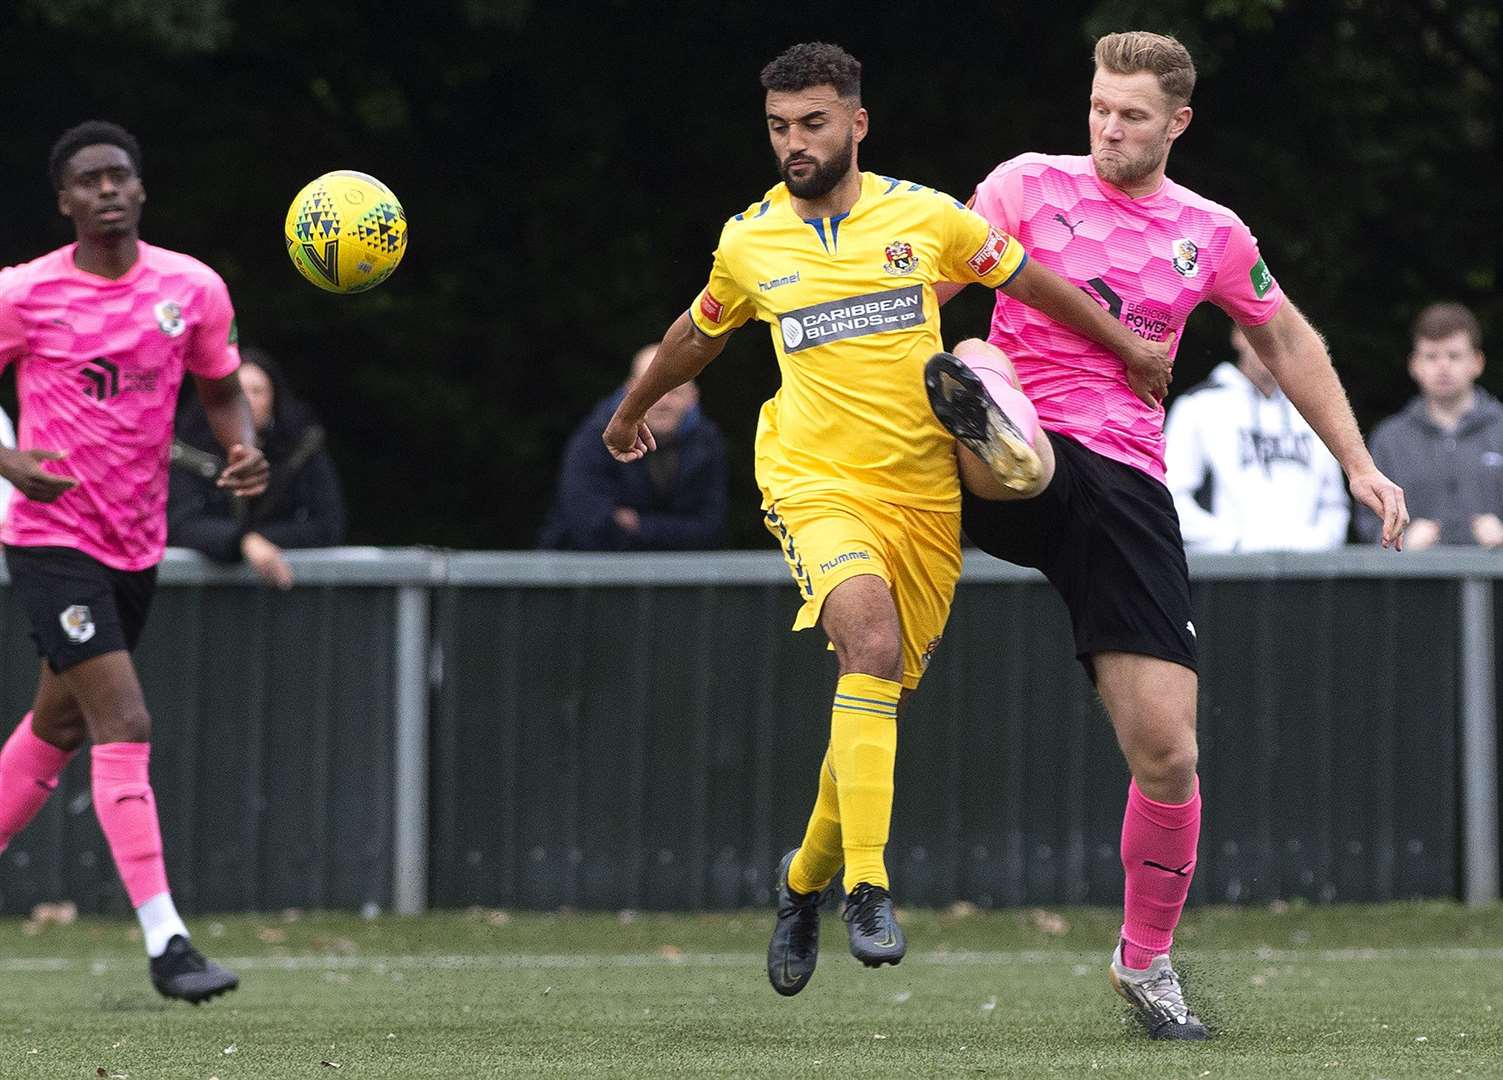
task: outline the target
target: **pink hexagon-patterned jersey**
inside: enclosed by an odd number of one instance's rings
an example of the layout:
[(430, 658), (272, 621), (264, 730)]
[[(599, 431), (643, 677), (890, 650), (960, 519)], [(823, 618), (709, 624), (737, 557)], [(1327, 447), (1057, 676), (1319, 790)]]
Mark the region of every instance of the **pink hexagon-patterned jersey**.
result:
[(74, 263), (72, 244), (30, 262), (0, 271), (0, 369), (16, 361), (20, 415), (18, 447), (63, 452), (67, 457), (43, 466), (80, 483), (52, 503), (34, 502), (16, 493), (0, 535), (5, 545), (70, 547), (121, 570), (141, 570), (160, 561), (166, 538), (167, 471), (177, 396), (185, 371), (212, 379), (229, 375), (239, 366), (231, 303), (223, 281), (208, 267), (189, 256), (140, 243), (137, 262), (116, 281), (82, 271)]
[[(1233, 212), (1167, 179), (1153, 194), (1134, 199), (1099, 178), (1090, 157), (1025, 154), (1000, 164), (977, 188), (973, 205), (982, 216), (1020, 240), (1030, 256), (1088, 292), (1131, 330), (1154, 341), (1181, 331), (1191, 311), (1207, 299), (1242, 325), (1262, 325), (1275, 315), (1284, 296), (1260, 256), (1254, 236)], [(1042, 427), (1071, 437), (1097, 452), (1163, 480), (1163, 408), (1146, 406), (1127, 386), (1124, 364), (1114, 353), (998, 291), (989, 339), (1011, 357), (1024, 389), (1037, 408)]]

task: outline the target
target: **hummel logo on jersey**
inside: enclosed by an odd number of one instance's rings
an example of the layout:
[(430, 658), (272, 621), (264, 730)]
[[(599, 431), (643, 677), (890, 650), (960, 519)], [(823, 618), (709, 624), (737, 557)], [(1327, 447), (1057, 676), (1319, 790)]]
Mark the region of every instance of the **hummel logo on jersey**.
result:
[(1073, 224), (1061, 213), (1055, 213), (1054, 218), (1069, 229), (1073, 239), (1080, 224), (1084, 224), (1084, 220)]
[(790, 284), (798, 283), (800, 280), (800, 272), (796, 271), (790, 274), (772, 279), (768, 281), (758, 281), (759, 290), (765, 292)]
[(82, 372), (85, 383), (84, 392), (97, 400), (102, 401), (115, 396), (120, 392), (120, 370), (117, 364), (103, 357), (99, 357), (87, 362)]
[(1180, 867), (1175, 868), (1150, 860), (1144, 860), (1143, 865), (1157, 869), (1180, 877), (1184, 877), (1188, 876), (1188, 868), (1193, 865), (1194, 859), (1184, 862)]

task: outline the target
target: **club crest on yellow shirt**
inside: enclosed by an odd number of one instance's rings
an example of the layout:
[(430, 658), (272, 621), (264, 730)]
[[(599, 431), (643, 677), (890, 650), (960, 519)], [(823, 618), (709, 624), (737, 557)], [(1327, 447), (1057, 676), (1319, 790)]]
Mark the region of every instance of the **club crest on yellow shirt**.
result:
[(912, 248), (911, 244), (903, 241), (894, 241), (885, 247), (885, 262), (884, 269), (887, 273), (897, 276), (902, 276), (911, 274), (918, 268), (919, 260)]

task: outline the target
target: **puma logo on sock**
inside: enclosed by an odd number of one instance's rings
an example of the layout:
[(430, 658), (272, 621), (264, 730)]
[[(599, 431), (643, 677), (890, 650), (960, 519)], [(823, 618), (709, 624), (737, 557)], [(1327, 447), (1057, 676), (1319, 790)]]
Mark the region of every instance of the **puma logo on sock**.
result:
[(1180, 877), (1184, 877), (1188, 876), (1188, 868), (1192, 866), (1194, 859), (1187, 861), (1178, 868), (1174, 868), (1151, 860), (1144, 860), (1143, 864)]
[(117, 797), (115, 800), (116, 805), (129, 800), (138, 800), (144, 803), (147, 799), (145, 793), (137, 793), (133, 794), (128, 794)]

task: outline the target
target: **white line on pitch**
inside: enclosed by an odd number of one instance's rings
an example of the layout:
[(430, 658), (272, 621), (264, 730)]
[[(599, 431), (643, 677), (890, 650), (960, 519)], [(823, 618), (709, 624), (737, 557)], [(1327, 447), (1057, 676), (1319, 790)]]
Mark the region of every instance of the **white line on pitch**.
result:
[[(765, 960), (761, 953), (689, 953), (677, 954), (534, 954), (351, 956), (341, 955), (258, 956), (223, 959), (224, 964), (239, 971), (420, 971), (494, 969), (502, 970), (685, 967), (710, 968), (755, 968)], [(1434, 947), (1427, 948), (1259, 949), (1184, 949), (1181, 955), (1190, 961), (1226, 963), (1370, 963), (1415, 960), (1446, 962), (1503, 962), (1503, 948)], [(921, 952), (910, 955), (907, 963), (937, 966), (1101, 965), (1104, 953), (1017, 950), (996, 951)], [(0, 958), (0, 973), (88, 972), (102, 974), (138, 969), (141, 960), (111, 957), (87, 960), (60, 958)]]

